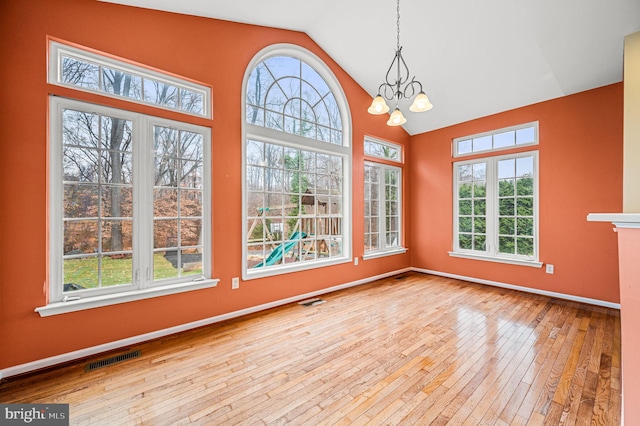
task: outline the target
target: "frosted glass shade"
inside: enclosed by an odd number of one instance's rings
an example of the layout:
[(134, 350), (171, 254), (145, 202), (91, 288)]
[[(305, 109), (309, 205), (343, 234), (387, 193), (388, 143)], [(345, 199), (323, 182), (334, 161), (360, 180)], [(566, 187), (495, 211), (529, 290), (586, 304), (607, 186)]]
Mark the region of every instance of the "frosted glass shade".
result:
[(392, 126), (399, 126), (403, 124), (407, 121), (400, 110), (396, 107), (396, 108), (391, 115), (388, 121), (387, 120), (387, 125)]
[(368, 109), (368, 113), (375, 115), (380, 115), (388, 112), (390, 108), (386, 103), (383, 97), (379, 93), (373, 100), (370, 107)]
[(422, 112), (427, 111), (433, 108), (433, 106), (424, 92), (420, 92), (416, 97), (413, 102), (409, 109), (413, 112)]

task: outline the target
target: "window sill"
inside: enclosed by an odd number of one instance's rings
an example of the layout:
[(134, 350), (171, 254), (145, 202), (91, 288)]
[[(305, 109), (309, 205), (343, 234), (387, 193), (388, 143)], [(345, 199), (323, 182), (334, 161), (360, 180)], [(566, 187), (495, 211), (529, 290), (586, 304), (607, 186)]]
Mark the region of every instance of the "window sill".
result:
[(243, 276), (244, 281), (280, 275), (284, 274), (309, 270), (351, 262), (351, 258), (345, 256), (330, 258), (306, 262), (299, 262), (282, 265), (256, 269), (244, 269)]
[(35, 311), (42, 317), (56, 315), (107, 306), (168, 295), (180, 293), (207, 288), (216, 287), (219, 281), (218, 279), (206, 279), (204, 280), (188, 282), (138, 290), (84, 298), (62, 302), (57, 302), (51, 303), (45, 306), (35, 308)]
[(362, 256), (363, 260), (368, 260), (383, 257), (406, 253), (407, 248), (401, 247), (399, 248), (395, 248), (387, 250), (373, 251), (366, 253)]
[(511, 258), (499, 257), (494, 257), (482, 255), (466, 253), (454, 252), (448, 252), (451, 257), (465, 258), (468, 259), (501, 263), (508, 264), (531, 267), (537, 268), (541, 268), (543, 264), (542, 262), (531, 260), (527, 260)]

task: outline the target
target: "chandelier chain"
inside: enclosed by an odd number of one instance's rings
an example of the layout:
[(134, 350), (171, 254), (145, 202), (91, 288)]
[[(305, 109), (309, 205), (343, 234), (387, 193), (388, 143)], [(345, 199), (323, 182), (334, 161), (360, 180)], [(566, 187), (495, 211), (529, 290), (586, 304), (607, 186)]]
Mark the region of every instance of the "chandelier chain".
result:
[(400, 48), (400, 0), (397, 0), (397, 49), (395, 50), (399, 50)]

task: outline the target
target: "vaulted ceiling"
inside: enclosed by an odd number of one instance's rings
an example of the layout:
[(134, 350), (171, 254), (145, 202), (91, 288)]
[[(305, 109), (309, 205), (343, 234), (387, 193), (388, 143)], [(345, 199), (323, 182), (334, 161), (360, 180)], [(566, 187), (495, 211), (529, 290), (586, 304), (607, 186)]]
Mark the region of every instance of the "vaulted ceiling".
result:
[[(410, 113), (407, 104), (399, 104), (408, 120), (403, 127), (411, 134), (417, 134), (480, 117), (622, 81), (624, 36), (640, 30), (640, 0), (452, 0), (448, 1), (402, 0), (400, 6), (402, 52), (411, 72), (422, 84), (435, 108), (425, 113)], [(395, 54), (396, 42), (396, 2), (392, 0), (179, 0), (102, 0), (121, 4), (305, 32), (314, 40), (371, 95), (375, 95)]]

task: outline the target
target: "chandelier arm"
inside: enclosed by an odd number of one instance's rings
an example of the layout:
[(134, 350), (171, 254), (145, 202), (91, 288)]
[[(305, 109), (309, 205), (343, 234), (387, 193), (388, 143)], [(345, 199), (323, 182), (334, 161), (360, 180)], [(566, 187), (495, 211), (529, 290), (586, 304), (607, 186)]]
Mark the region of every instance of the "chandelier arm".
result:
[[(411, 81), (405, 86), (403, 94), (404, 97), (407, 98), (413, 97), (416, 93), (420, 93), (423, 92), (422, 84), (419, 81), (415, 80), (415, 76), (414, 76)], [(419, 91), (416, 91), (415, 86), (416, 85), (420, 86), (419, 87)], [(409, 92), (409, 89), (411, 89), (411, 92)]]

